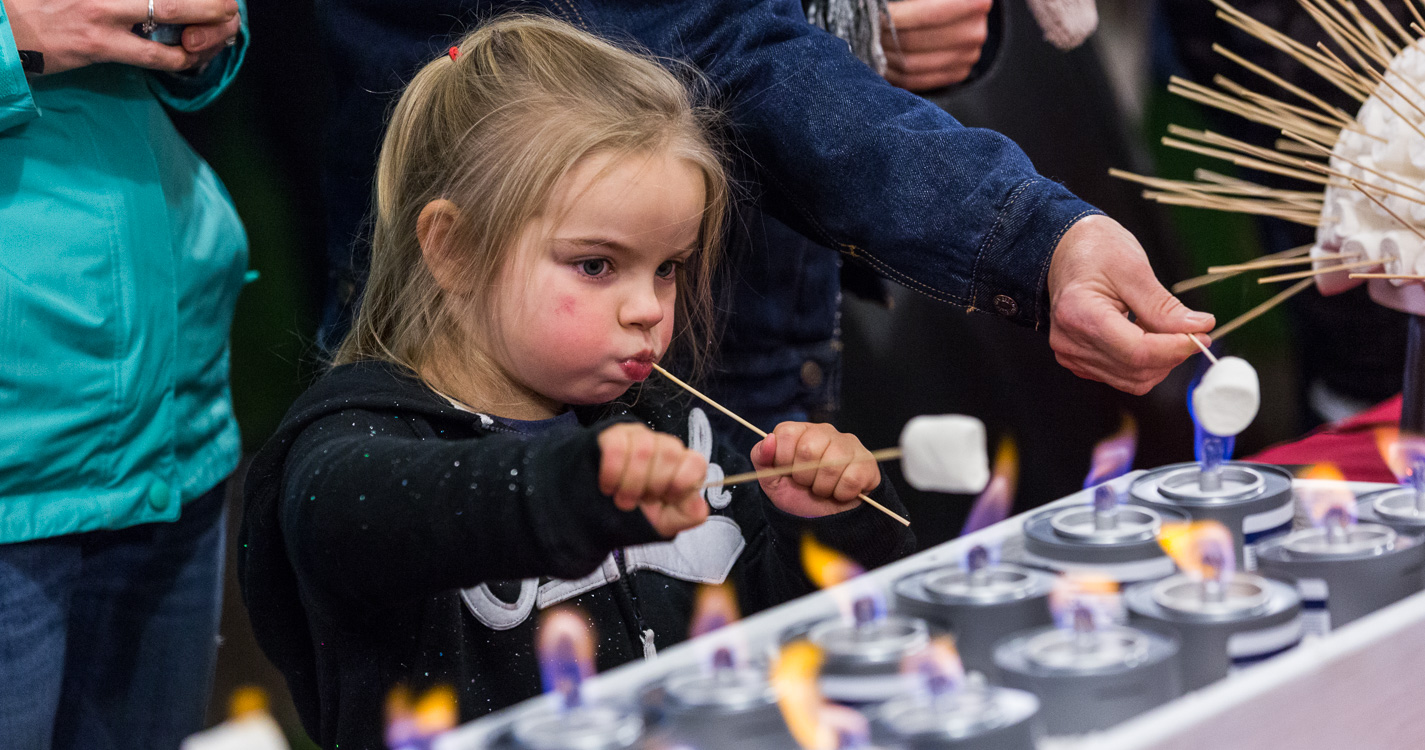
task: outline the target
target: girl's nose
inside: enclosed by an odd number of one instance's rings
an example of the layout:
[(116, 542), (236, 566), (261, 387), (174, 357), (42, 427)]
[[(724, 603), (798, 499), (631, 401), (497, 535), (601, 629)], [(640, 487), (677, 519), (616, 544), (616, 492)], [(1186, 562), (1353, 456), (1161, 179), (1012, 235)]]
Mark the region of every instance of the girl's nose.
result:
[(626, 326), (642, 328), (651, 328), (661, 322), (664, 317), (663, 305), (654, 284), (638, 284), (623, 300), (620, 310), (620, 322)]

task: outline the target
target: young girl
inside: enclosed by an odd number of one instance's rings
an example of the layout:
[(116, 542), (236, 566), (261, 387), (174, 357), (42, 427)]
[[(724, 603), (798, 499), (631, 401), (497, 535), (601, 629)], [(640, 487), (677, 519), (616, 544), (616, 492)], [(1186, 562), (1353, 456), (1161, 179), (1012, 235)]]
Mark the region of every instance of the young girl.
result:
[[(536, 695), (541, 683), (532, 645), (536, 610), (575, 602), (599, 632), (598, 669), (610, 668), (685, 639), (696, 584), (731, 579), (748, 614), (812, 590), (799, 562), (799, 538), (806, 529), (869, 567), (910, 552), (914, 541), (904, 528), (855, 500), (863, 490), (900, 509), (870, 461), (727, 488), (700, 489), (708, 478), (746, 469), (748, 461), (715, 445), (705, 414), (660, 383), (642, 383), (676, 338), (707, 342), (710, 277), (728, 190), (701, 112), (678, 81), (659, 66), (550, 19), (511, 18), (480, 28), (415, 76), (394, 111), (379, 159), (372, 271), (356, 325), (338, 353), (337, 366), (301, 397), (250, 469), (239, 570), (252, 621), (263, 648), (285, 674), (307, 730), (323, 747), (380, 748), (383, 698), (393, 686), (454, 685), (464, 720)], [(860, 442), (825, 425), (785, 423), (751, 452), (754, 467), (865, 455)]]

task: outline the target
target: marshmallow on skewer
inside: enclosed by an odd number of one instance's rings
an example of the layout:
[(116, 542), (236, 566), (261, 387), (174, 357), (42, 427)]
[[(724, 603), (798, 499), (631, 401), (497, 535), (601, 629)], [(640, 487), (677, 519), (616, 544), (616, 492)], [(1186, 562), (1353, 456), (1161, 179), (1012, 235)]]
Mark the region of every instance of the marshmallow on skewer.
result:
[(902, 455), (902, 470), (907, 481), (915, 488), (921, 490), (967, 494), (981, 492), (990, 480), (985, 425), (977, 418), (962, 415), (916, 416), (905, 425), (899, 439)]
[(1236, 436), (1251, 424), (1258, 412), (1260, 401), (1259, 379), (1255, 370), (1247, 361), (1237, 357), (1222, 357), (1208, 369), (1192, 396), (1193, 413), (1206, 432), (1222, 437)]

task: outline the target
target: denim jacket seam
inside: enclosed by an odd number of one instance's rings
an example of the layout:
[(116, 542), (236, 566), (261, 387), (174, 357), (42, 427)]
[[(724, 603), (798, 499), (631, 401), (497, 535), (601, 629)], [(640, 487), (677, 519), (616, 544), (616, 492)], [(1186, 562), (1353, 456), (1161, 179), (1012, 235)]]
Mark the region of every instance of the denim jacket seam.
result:
[[(1052, 264), (1053, 257), (1059, 243), (1070, 228), (1079, 221), (1089, 216), (1102, 214), (1096, 209), (1088, 209), (1079, 213), (1063, 224), (1053, 238), (1052, 243), (1053, 250), (1047, 255), (1041, 266), (1038, 283), (1036, 289), (1044, 289), (1047, 284), (1047, 275)], [(1035, 300), (1035, 330), (1039, 330), (1040, 322), (1043, 318), (1042, 311), (1042, 296), (1036, 293)]]
[(1032, 184), (1044, 178), (1030, 177), (1021, 182), (1010, 194), (997, 212), (995, 223), (986, 234), (977, 251), (975, 261), (971, 272), (969, 297), (971, 305), (970, 310), (974, 310), (974, 304), (979, 298), (981, 264), (988, 250), (994, 245), (1003, 225), (1005, 216), (1024, 191)]
[(868, 262), (882, 273), (905, 286), (943, 303), (964, 307), (970, 312), (974, 309), (971, 301), (947, 291), (928, 285), (905, 274), (890, 266), (872, 254), (854, 246), (855, 245), (841, 245), (848, 249), (848, 254)]

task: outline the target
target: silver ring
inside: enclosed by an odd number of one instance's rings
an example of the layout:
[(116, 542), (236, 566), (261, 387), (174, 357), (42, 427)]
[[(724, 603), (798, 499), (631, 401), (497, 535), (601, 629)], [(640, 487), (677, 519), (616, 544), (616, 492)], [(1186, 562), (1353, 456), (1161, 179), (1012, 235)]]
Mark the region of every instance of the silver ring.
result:
[(144, 34), (150, 34), (156, 29), (154, 0), (148, 0), (147, 7), (147, 19), (141, 27)]
[(224, 44), (228, 47), (232, 47), (236, 45), (237, 41), (237, 36), (231, 36), (226, 39)]

